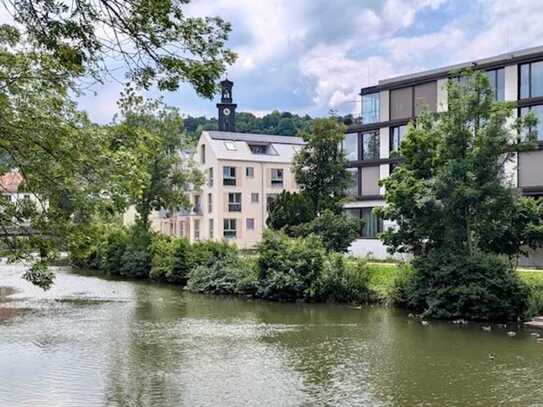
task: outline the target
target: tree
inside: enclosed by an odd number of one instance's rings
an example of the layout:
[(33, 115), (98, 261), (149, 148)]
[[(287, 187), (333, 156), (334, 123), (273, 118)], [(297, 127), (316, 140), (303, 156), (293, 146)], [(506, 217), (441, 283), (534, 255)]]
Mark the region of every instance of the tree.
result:
[[(7, 26), (0, 26), (0, 131), (3, 135), (0, 139), (0, 174), (13, 170), (22, 175), (23, 183), (20, 187), (32, 197), (30, 201), (12, 202), (0, 196), (0, 240), (8, 249), (11, 260), (30, 260), (32, 252), (39, 251), (42, 260), (34, 263), (25, 277), (45, 288), (51, 285), (54, 276), (45, 266), (50, 259), (55, 257), (66, 238), (89, 223), (97, 213), (113, 213), (124, 206), (124, 199), (129, 189), (139, 189), (140, 175), (134, 149), (127, 149), (122, 146), (115, 150), (110, 149), (112, 135), (103, 128), (92, 124), (85, 115), (77, 110), (74, 102), (67, 96), (72, 82), (64, 67), (48, 52), (29, 51), (25, 49), (26, 43), (17, 30)], [(132, 176), (130, 184), (117, 182), (128, 174)]]
[[(152, 211), (167, 208), (175, 211), (186, 207), (190, 204), (187, 193), (190, 188), (196, 188), (202, 183), (202, 175), (197, 169), (189, 156), (190, 143), (183, 131), (183, 121), (177, 109), (166, 106), (161, 101), (147, 101), (135, 94), (133, 90), (129, 88), (124, 94), (119, 104), (122, 116), (122, 120), (111, 128), (115, 136), (115, 140), (122, 144), (131, 139), (138, 139), (144, 144), (145, 152), (141, 162), (144, 174), (142, 181), (142, 188), (134, 193), (129, 199), (129, 203), (135, 205), (138, 216), (137, 221), (145, 232), (149, 230), (149, 217)], [(139, 138), (132, 136), (138, 134)]]
[(115, 61), (122, 61), (129, 77), (136, 85), (148, 88), (155, 83), (163, 90), (176, 90), (181, 82), (189, 82), (199, 94), (211, 98), (216, 90), (216, 83), (228, 66), (235, 61), (236, 55), (224, 47), (231, 29), (230, 24), (217, 17), (188, 17), (186, 11), (189, 0), (82, 0), (75, 2), (64, 0), (16, 0), (3, 3), (8, 11), (25, 31), (36, 50), (46, 51), (67, 70), (78, 75), (86, 73), (103, 80), (105, 73), (111, 73), (118, 68)]
[(271, 203), (269, 209), (269, 215), (266, 221), (267, 226), (275, 230), (282, 230), (291, 235), (292, 231), (292, 227), (302, 224), (310, 222), (314, 219), (315, 215), (314, 207), (310, 201), (306, 196), (300, 193), (287, 191), (282, 191)]
[(310, 199), (317, 213), (325, 209), (337, 210), (340, 203), (345, 196), (345, 191), (353, 180), (346, 168), (347, 161), (340, 147), (344, 137), (345, 127), (334, 118), (327, 119), (315, 119), (312, 132), (304, 132), (302, 136), (306, 144), (296, 156), (294, 163), (295, 179), (301, 190)]
[[(506, 267), (500, 257), (504, 255), (512, 259), (522, 253), (524, 244), (534, 247), (543, 245), (543, 204), (519, 196), (503, 177), (505, 163), (512, 158), (514, 152), (533, 146), (535, 118), (531, 115), (518, 119), (510, 126), (513, 104), (495, 102), (487, 77), (481, 73), (463, 72), (461, 80), (450, 80), (448, 86), (448, 111), (435, 116), (426, 113), (409, 125), (405, 141), (401, 145), (402, 162), (384, 182), (386, 206), (378, 211), (381, 216), (396, 223), (398, 227), (385, 231), (382, 235), (383, 242), (396, 252), (408, 252), (414, 255), (415, 276), (411, 282), (410, 305), (431, 316), (440, 317), (468, 317), (477, 319), (510, 318), (520, 313), (523, 305), (518, 296), (523, 294), (512, 262)], [(501, 305), (497, 308), (488, 306), (498, 300)], [(511, 134), (522, 134), (525, 138), (511, 137)]]

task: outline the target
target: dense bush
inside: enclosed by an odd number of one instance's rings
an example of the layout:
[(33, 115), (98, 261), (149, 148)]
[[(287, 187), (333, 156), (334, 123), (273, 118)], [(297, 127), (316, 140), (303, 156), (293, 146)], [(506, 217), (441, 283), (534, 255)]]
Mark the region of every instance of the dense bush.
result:
[(529, 291), (527, 302), (527, 306), (525, 314), (525, 318), (528, 319), (538, 315), (543, 315), (543, 279), (540, 277), (535, 278), (534, 274), (538, 275), (536, 271), (535, 273), (527, 273), (527, 275), (524, 279)]
[(173, 263), (174, 242), (166, 236), (158, 235), (151, 241), (151, 267), (149, 275), (150, 279), (158, 281), (167, 281), (167, 275), (172, 273)]
[(449, 254), (440, 253), (422, 258), (416, 258), (413, 262), (413, 272), (403, 280), (403, 284), (396, 287), (397, 299), (404, 302), (410, 308), (421, 313), (427, 317), (447, 319), (452, 318), (465, 318), (475, 320), (512, 320), (522, 316), (526, 308), (529, 292), (526, 286), (512, 270), (508, 264), (496, 256), (483, 254), (476, 256), (453, 256)]
[(254, 294), (256, 290), (256, 281), (257, 275), (255, 271), (254, 263), (247, 259), (243, 259), (235, 254), (230, 253), (209, 265), (199, 265), (190, 271), (188, 277), (187, 288), (193, 291), (217, 294)]
[(104, 239), (100, 244), (99, 250), (100, 258), (98, 268), (103, 271), (110, 274), (121, 274), (121, 270), (123, 265), (123, 258), (129, 242), (129, 235), (125, 229), (116, 227), (109, 230)]
[(305, 238), (289, 238), (286, 234), (279, 232), (265, 231), (263, 240), (258, 249), (259, 289), (258, 293), (261, 297), (277, 300), (285, 300), (308, 299), (312, 297), (310, 288), (312, 284), (322, 273), (326, 253), (323, 245), (319, 238), (312, 236)]
[(327, 251), (334, 252), (346, 252), (351, 244), (358, 236), (362, 228), (362, 220), (357, 218), (349, 217), (342, 213), (336, 213), (327, 209), (317, 216), (311, 221), (292, 228), (291, 236), (303, 237), (313, 234), (319, 236), (323, 243)]
[(156, 238), (156, 235), (134, 225), (130, 230), (128, 243), (121, 259), (122, 263), (120, 269), (120, 274), (124, 276), (139, 278), (145, 278), (149, 277), (151, 266), (152, 257), (151, 250), (153, 238)]
[(223, 259), (228, 256), (235, 254), (237, 251), (236, 247), (226, 242), (202, 241), (191, 244), (191, 263), (192, 267), (205, 266), (211, 266), (217, 261)]
[(191, 248), (189, 242), (185, 239), (177, 239), (172, 242), (173, 249), (171, 270), (166, 275), (166, 279), (168, 282), (182, 285), (186, 285), (189, 272), (193, 266), (193, 260), (191, 256)]
[(327, 257), (321, 274), (312, 285), (311, 289), (313, 298), (323, 301), (345, 302), (356, 303), (365, 303), (369, 301), (371, 291), (369, 288), (369, 269), (365, 261), (361, 260), (348, 261), (346, 257), (338, 253), (332, 253)]

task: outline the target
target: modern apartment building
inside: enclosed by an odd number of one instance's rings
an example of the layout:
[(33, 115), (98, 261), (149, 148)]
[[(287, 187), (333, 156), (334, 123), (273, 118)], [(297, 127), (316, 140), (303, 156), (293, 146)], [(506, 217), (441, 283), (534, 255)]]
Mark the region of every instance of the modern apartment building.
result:
[(543, 47), (537, 47), (456, 65), (379, 81), (378, 85), (361, 89), (362, 123), (349, 127), (343, 146), (349, 160), (349, 168), (355, 181), (355, 187), (350, 191), (353, 201), (345, 205), (345, 210), (353, 216), (365, 218), (366, 224), (360, 238), (351, 247), (353, 253), (363, 255), (371, 254), (378, 258), (387, 258), (386, 248), (375, 236), (389, 225), (374, 216), (372, 209), (383, 204), (384, 189), (377, 184), (389, 175), (398, 161), (397, 151), (406, 132), (406, 125), (413, 120), (426, 108), (433, 112), (447, 111), (447, 96), (446, 83), (452, 72), (467, 68), (485, 71), (489, 77), (496, 99), (516, 102), (516, 115), (523, 115), (530, 111), (534, 112), (539, 119), (538, 126), (539, 147), (533, 151), (518, 153), (506, 169), (506, 175), (513, 188), (519, 189), (523, 194), (538, 197), (543, 196)]
[(200, 189), (191, 193), (192, 210), (178, 213), (173, 216), (164, 216), (165, 212), (154, 218), (152, 223), (154, 228), (166, 234), (187, 237), (190, 241), (205, 240), (227, 240), (233, 242), (240, 248), (251, 248), (261, 240), (267, 217), (268, 203), (283, 190), (295, 191), (297, 188), (291, 167), (295, 155), (304, 143), (301, 138), (260, 134), (235, 133), (235, 111), (236, 105), (232, 103), (232, 82), (223, 80), (221, 103), (217, 104), (219, 112), (219, 131), (204, 131), (199, 139), (194, 158), (206, 180)]

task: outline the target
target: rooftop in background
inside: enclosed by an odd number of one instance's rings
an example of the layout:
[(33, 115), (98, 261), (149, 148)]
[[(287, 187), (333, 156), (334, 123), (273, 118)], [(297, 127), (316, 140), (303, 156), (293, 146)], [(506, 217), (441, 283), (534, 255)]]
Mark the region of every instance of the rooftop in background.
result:
[(467, 68), (490, 69), (507, 64), (520, 63), (537, 58), (543, 58), (543, 46), (529, 48), (505, 53), (494, 56), (470, 61), (415, 73), (380, 80), (377, 86), (366, 87), (362, 89), (362, 94), (367, 94), (383, 90), (400, 86), (408, 86), (410, 82), (429, 81), (447, 77), (450, 72)]
[(243, 133), (234, 132), (214, 131), (206, 131), (212, 139), (217, 140), (222, 140), (239, 141), (261, 143), (286, 144), (301, 145), (305, 144), (304, 140), (300, 137), (288, 136), (271, 135), (265, 134)]
[(22, 183), (24, 179), (20, 172), (17, 170), (12, 170), (7, 173), (0, 176), (0, 193), (12, 193), (17, 192), (18, 188)]

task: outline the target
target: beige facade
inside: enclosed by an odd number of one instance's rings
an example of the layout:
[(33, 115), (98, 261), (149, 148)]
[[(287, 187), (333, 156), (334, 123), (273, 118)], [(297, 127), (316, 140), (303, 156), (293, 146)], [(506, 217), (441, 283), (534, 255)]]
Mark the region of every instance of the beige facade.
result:
[(165, 234), (185, 237), (191, 241), (204, 240), (226, 240), (234, 243), (240, 248), (246, 249), (254, 247), (261, 239), (267, 217), (267, 203), (283, 190), (296, 191), (297, 188), (291, 166), (296, 153), (303, 144), (301, 138), (293, 137), (211, 131), (204, 131), (201, 136), (197, 146), (194, 158), (205, 178), (204, 183), (199, 190), (191, 193), (193, 209), (190, 213), (184, 213), (169, 217), (157, 213), (153, 218), (153, 228)]

